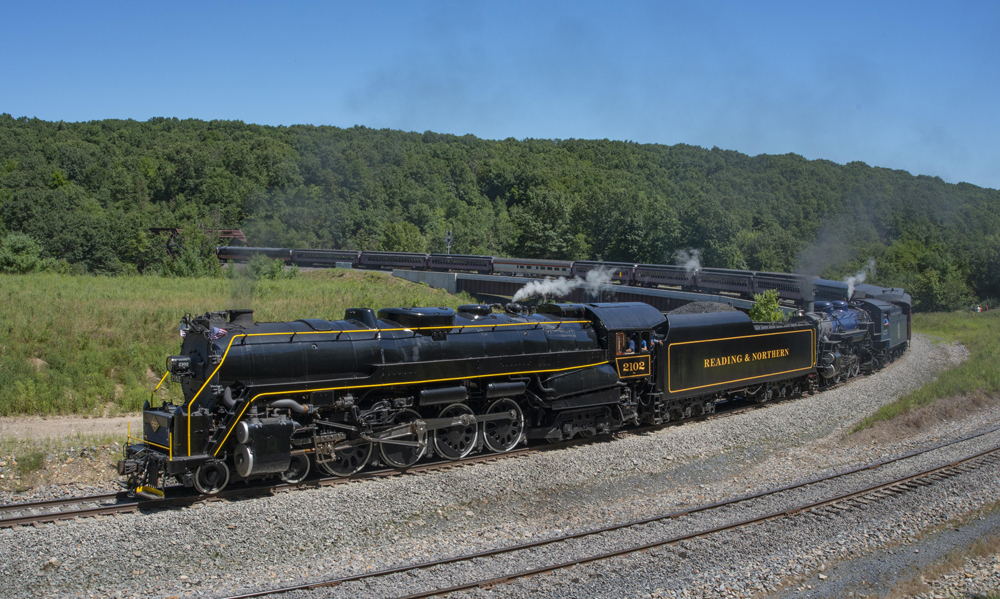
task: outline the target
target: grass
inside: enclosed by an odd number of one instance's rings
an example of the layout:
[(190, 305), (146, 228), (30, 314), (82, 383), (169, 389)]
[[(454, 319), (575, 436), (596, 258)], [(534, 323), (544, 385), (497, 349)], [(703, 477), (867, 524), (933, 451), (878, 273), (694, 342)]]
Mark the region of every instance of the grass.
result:
[(34, 450), (24, 454), (17, 456), (16, 460), (18, 472), (22, 477), (30, 473), (43, 469), (46, 454), (38, 450)]
[[(164, 372), (165, 356), (178, 351), (180, 338), (176, 329), (182, 316), (232, 308), (254, 308), (257, 321), (280, 321), (307, 318), (341, 319), (346, 308), (429, 305), (454, 307), (472, 301), (468, 296), (459, 297), (377, 272), (337, 270), (307, 272), (294, 279), (251, 283), (241, 279), (190, 279), (186, 278), (73, 276), (52, 274), (0, 275), (0, 415), (37, 414), (111, 415), (139, 410)], [(180, 400), (179, 385), (164, 390), (164, 399)]]
[(940, 398), (969, 395), (979, 392), (995, 394), (1000, 391), (1000, 310), (983, 313), (960, 312), (915, 314), (913, 318), (913, 331), (949, 342), (959, 341), (970, 351), (969, 358), (960, 365), (942, 372), (937, 379), (885, 406), (859, 423), (851, 432), (856, 432), (869, 427), (878, 422), (898, 417), (920, 407), (930, 405)]

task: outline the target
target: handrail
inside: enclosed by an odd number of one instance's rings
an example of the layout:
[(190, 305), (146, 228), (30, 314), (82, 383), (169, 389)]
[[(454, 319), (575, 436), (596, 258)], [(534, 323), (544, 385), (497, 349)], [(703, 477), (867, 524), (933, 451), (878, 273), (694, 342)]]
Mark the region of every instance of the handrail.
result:
[(170, 374), (169, 369), (160, 380), (156, 386), (151, 393), (150, 402), (151, 407), (156, 392)]

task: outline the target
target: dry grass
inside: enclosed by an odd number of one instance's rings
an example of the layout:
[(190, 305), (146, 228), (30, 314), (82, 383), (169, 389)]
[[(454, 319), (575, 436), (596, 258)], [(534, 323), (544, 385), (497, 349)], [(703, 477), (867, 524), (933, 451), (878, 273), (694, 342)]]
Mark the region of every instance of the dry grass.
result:
[(88, 484), (119, 480), (115, 465), (121, 457), (124, 435), (110, 434), (80, 434), (72, 435), (21, 438), (7, 436), (0, 439), (0, 491), (13, 492), (23, 492), (33, 487), (66, 484)]
[(978, 392), (968, 395), (961, 395), (939, 399), (928, 405), (916, 407), (891, 419), (879, 421), (870, 426), (846, 436), (842, 442), (850, 446), (890, 443), (909, 437), (925, 430), (931, 429), (943, 422), (962, 419), (983, 409), (1000, 406), (1000, 395)]
[(881, 408), (874, 414), (861, 421), (851, 432), (857, 432), (882, 421), (890, 420), (906, 415), (924, 406), (930, 406), (942, 398), (961, 397), (974, 397), (978, 394), (995, 395), (1000, 393), (1000, 369), (996, 368), (1000, 360), (1000, 310), (980, 314), (965, 312), (915, 314), (913, 318), (914, 331), (951, 342), (960, 341), (970, 352), (969, 358), (960, 365), (942, 372), (937, 379)]
[[(372, 307), (429, 305), (454, 307), (473, 300), (392, 277), (388, 273), (336, 270), (310, 272), (291, 280), (249, 282), (239, 279), (195, 279), (144, 277), (104, 277), (45, 274), (17, 276), (0, 274), (0, 415), (29, 414), (67, 414), (112, 415), (139, 409), (164, 371), (165, 357), (178, 349), (177, 323), (185, 313), (197, 314), (230, 308), (254, 308), (257, 321), (279, 321), (307, 318), (340, 319), (348, 307)], [(166, 399), (180, 399), (177, 388), (164, 391)]]

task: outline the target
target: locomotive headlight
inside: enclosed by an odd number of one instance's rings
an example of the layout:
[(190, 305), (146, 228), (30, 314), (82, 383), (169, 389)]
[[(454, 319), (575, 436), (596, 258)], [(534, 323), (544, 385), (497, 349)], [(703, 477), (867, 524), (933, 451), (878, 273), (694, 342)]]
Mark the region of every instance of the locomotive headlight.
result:
[(175, 375), (190, 374), (191, 362), (190, 357), (184, 356), (168, 356), (166, 363), (166, 368), (171, 374)]

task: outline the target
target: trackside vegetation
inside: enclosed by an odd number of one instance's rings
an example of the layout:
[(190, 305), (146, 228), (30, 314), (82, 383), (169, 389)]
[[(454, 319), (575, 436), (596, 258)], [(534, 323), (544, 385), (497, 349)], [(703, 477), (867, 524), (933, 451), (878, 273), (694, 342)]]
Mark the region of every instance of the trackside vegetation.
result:
[[(165, 356), (178, 351), (180, 339), (177, 329), (181, 316), (231, 308), (253, 308), (258, 321), (278, 321), (308, 318), (342, 319), (346, 308), (429, 305), (453, 307), (474, 301), (376, 272), (332, 270), (305, 273), (293, 278), (248, 278), (171, 278), (151, 276), (75, 276), (56, 274), (0, 275), (0, 415), (33, 414), (113, 414), (138, 410), (165, 371)], [(179, 387), (162, 391), (163, 398), (180, 399)], [(267, 275), (271, 266), (262, 263), (259, 267)]]
[(754, 294), (754, 303), (749, 312), (750, 319), (755, 322), (781, 322), (787, 320), (788, 315), (780, 308), (778, 292), (775, 290), (768, 290), (760, 294)]
[(885, 406), (859, 423), (851, 432), (857, 432), (878, 422), (898, 417), (916, 408), (929, 405), (941, 398), (973, 394), (980, 391), (989, 394), (1000, 393), (1000, 370), (997, 366), (1000, 362), (1000, 310), (981, 313), (968, 312), (924, 313), (913, 314), (913, 331), (951, 342), (960, 341), (970, 352), (969, 358), (958, 366), (942, 372), (937, 379)]

